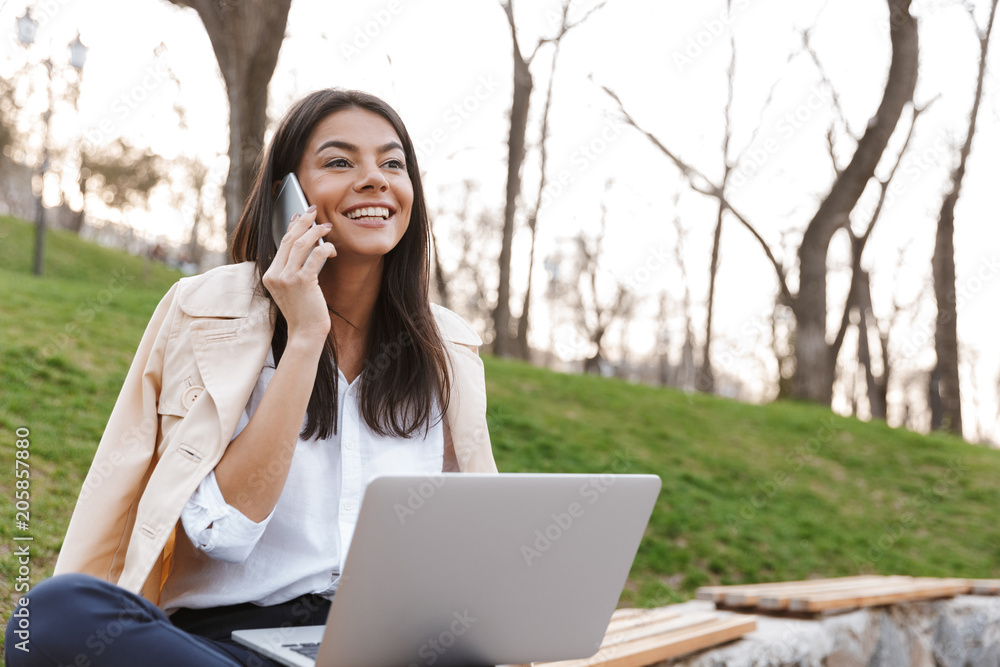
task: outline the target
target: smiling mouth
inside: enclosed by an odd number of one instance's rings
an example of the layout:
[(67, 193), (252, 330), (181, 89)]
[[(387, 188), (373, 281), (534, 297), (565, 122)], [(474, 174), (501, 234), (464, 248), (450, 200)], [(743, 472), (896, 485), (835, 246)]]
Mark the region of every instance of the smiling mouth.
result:
[(391, 214), (388, 208), (377, 206), (375, 207), (364, 207), (352, 210), (344, 214), (349, 220), (362, 221), (370, 222), (387, 220)]

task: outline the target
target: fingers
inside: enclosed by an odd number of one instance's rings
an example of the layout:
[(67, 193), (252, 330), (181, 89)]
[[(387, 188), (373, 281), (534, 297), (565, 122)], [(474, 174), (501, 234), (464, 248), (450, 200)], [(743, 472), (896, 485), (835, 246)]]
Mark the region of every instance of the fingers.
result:
[(320, 224), (312, 226), (307, 229), (292, 242), (286, 262), (286, 268), (297, 270), (301, 268), (314, 250), (318, 249), (318, 245), (323, 236), (330, 232), (333, 226), (329, 223)]
[(322, 237), (328, 233), (333, 226), (328, 223), (314, 225), (316, 214), (316, 207), (312, 206), (301, 215), (293, 216), (286, 233), (282, 239), (272, 265), (281, 270), (289, 268), (295, 271), (301, 268)]
[[(302, 216), (294, 216), (285, 235), (282, 239), (274, 259), (263, 277), (264, 285), (272, 294), (290, 289), (297, 285), (301, 285), (302, 281), (315, 282), (315, 278), (326, 259), (336, 255), (336, 251), (331, 243), (318, 244), (321, 238), (331, 230), (333, 226), (329, 223), (314, 225), (316, 207), (310, 207)], [(302, 271), (308, 261), (310, 270)], [(311, 280), (307, 278), (311, 273)]]
[[(311, 271), (318, 274), (327, 258), (336, 257), (337, 252), (333, 244), (329, 242), (322, 242), (321, 245), (312, 247), (302, 267), (303, 271)], [(324, 226), (320, 224), (317, 229)]]
[(315, 219), (316, 211), (315, 205), (308, 208), (303, 214), (297, 214), (293, 215), (288, 225), (285, 233), (278, 246), (274, 262), (284, 265), (287, 261), (288, 256), (296, 239), (307, 229), (311, 226)]

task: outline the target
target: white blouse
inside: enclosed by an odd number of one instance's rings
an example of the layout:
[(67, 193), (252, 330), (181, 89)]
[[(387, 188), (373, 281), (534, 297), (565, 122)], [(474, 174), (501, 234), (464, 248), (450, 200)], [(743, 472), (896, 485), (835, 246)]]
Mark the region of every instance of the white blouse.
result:
[[(253, 522), (224, 500), (213, 471), (206, 476), (181, 513), (184, 535), (177, 533), (172, 573), (160, 597), (167, 614), (180, 607), (205, 608), (248, 602), (264, 605), (278, 604), (308, 593), (333, 597), (357, 521), (364, 490), (374, 476), (384, 473), (436, 474), (443, 469), (443, 423), (437, 412), (425, 437), (423, 428), (410, 439), (380, 436), (371, 431), (360, 413), (358, 390), (363, 373), (350, 384), (338, 369), (338, 432), (327, 439), (298, 439), (288, 475), (275, 509), (260, 523)], [(252, 418), (276, 369), (270, 352), (236, 430), (234, 440)], [(252, 494), (254, 478), (248, 479), (247, 490)]]

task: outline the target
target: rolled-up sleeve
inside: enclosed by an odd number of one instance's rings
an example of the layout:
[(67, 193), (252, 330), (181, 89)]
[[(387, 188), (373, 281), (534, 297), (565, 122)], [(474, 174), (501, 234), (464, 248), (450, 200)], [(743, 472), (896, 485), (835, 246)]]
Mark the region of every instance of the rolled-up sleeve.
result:
[(184, 529), (193, 545), (211, 557), (225, 562), (238, 563), (245, 561), (259, 540), (271, 518), (273, 512), (259, 523), (252, 521), (237, 509), (226, 502), (219, 487), (213, 470), (202, 481), (183, 509), (181, 519)]

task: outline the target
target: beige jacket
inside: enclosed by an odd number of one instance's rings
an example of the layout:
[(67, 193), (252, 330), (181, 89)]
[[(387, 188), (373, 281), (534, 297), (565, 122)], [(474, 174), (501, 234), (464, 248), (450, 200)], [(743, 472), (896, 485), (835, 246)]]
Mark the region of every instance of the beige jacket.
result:
[[(82, 572), (106, 579), (159, 604), (161, 587), (170, 572), (170, 563), (181, 511), (201, 480), (214, 468), (222, 456), (258, 378), (272, 339), (275, 308), (259, 291), (255, 265), (250, 262), (223, 267), (177, 282), (158, 305), (144, 334), (81, 491), (54, 572)], [(477, 352), (482, 340), (466, 322), (446, 308), (431, 306), (451, 363), (452, 389), (445, 421), (445, 471), (496, 472), (486, 421), (486, 398), (483, 366)]]

